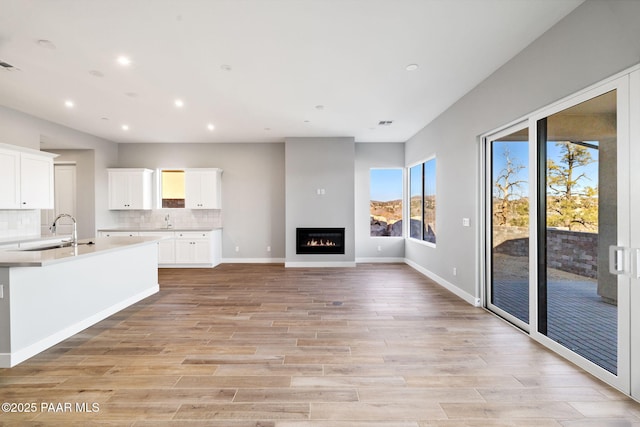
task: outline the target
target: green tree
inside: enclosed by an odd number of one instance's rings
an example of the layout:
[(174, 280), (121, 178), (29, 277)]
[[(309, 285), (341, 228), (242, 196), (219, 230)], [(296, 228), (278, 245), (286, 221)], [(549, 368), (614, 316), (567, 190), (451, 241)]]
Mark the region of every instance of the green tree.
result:
[(594, 162), (588, 148), (575, 143), (566, 141), (567, 142), (556, 142), (556, 146), (560, 147), (561, 157), (558, 164), (550, 158), (547, 162), (547, 185), (548, 189), (547, 204), (547, 226), (563, 227), (572, 230), (578, 229), (588, 231), (597, 229), (598, 215), (597, 188), (582, 185), (583, 181), (591, 179), (580, 168)]

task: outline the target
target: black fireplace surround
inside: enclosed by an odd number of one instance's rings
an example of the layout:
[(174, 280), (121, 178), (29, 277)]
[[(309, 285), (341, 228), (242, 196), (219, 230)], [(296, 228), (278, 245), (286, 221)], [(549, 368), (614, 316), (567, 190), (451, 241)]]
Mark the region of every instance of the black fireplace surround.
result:
[(345, 254), (345, 228), (296, 228), (296, 254)]

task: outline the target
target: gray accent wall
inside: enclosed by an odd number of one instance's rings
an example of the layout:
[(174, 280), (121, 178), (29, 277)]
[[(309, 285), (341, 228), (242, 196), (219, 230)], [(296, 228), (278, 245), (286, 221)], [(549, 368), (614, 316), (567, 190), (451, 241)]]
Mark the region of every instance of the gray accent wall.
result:
[(387, 261), (404, 259), (404, 239), (397, 237), (370, 237), (370, 169), (375, 168), (404, 168), (404, 143), (355, 143), (355, 244), (357, 261), (373, 261), (374, 258)]
[[(285, 231), (286, 251), (285, 263), (355, 263), (354, 208), (355, 141), (350, 137), (344, 138), (289, 138), (285, 139), (286, 175), (286, 227)], [(296, 231), (297, 227), (345, 227), (345, 255), (296, 255)], [(318, 189), (323, 189), (325, 194), (318, 194)]]
[[(438, 239), (437, 248), (430, 248), (408, 240), (405, 247), (407, 260), (452, 284), (468, 294), (478, 296), (479, 277), (478, 272), (480, 238), (478, 229), (480, 186), (479, 165), (480, 149), (479, 136), (598, 82), (640, 62), (640, 2), (621, 0), (591, 0), (584, 3), (456, 103), (407, 142), (405, 148), (405, 165), (417, 162), (435, 153), (438, 160), (437, 192), (438, 204), (437, 221)], [(463, 217), (471, 218), (471, 227), (462, 227)], [(453, 275), (453, 267), (457, 267), (457, 275)]]
[[(222, 194), (223, 258), (228, 261), (233, 259), (262, 261), (272, 259), (281, 263), (285, 256), (284, 228), (285, 224), (285, 184), (284, 143), (257, 143), (173, 144), (139, 143), (137, 144), (120, 144), (119, 149), (117, 167), (143, 167), (152, 169), (165, 168), (202, 168), (213, 167), (223, 169), (222, 180)], [(266, 250), (270, 245), (271, 251)]]

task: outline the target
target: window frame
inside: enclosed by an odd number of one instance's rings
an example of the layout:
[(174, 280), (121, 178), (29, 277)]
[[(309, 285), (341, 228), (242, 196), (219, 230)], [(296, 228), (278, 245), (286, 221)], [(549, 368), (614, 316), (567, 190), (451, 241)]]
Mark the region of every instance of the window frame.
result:
[[(369, 204), (372, 201), (371, 196), (372, 183), (371, 180), (371, 174), (372, 170), (395, 170), (400, 171), (401, 175), (400, 185), (401, 195), (400, 199), (403, 205), (401, 209), (402, 233), (400, 236), (371, 236), (371, 229), (369, 226), (369, 238), (374, 239), (382, 238), (387, 239), (404, 239), (406, 236), (406, 229), (405, 220), (406, 216), (405, 183), (405, 168), (401, 167), (369, 167)], [(371, 217), (371, 213), (370, 204), (369, 205), (369, 222)]]
[[(405, 214), (408, 219), (407, 226), (406, 238), (423, 245), (430, 247), (435, 248), (437, 243), (437, 234), (435, 234), (435, 243), (424, 239), (425, 235), (425, 211), (424, 207), (425, 201), (425, 166), (429, 161), (434, 161), (435, 174), (437, 177), (437, 156), (434, 154), (421, 161), (411, 163), (406, 167), (407, 173), (407, 186), (408, 190), (407, 203)], [(420, 170), (421, 180), (420, 178), (421, 188), (420, 192), (421, 198), (421, 230), (419, 238), (411, 236), (411, 226), (410, 222), (411, 218), (411, 183), (411, 170), (417, 166), (420, 166)], [(434, 192), (434, 198), (437, 202), (437, 179), (435, 179)], [(434, 210), (435, 216), (435, 221), (437, 221), (437, 203), (436, 201)], [(438, 230), (436, 226), (434, 230)]]

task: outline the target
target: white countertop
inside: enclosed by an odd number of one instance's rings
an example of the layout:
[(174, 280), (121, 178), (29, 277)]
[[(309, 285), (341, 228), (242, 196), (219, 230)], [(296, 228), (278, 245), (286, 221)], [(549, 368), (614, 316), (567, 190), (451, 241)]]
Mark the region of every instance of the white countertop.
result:
[[(81, 239), (78, 241), (79, 245), (75, 247), (71, 246), (67, 247), (36, 251), (6, 250), (0, 252), (0, 268), (5, 267), (42, 267), (56, 263), (72, 261), (81, 257), (93, 256), (109, 251), (115, 251), (134, 246), (150, 244), (161, 239), (155, 237), (111, 237), (107, 238), (101, 238)], [(86, 244), (92, 242), (94, 244)]]

